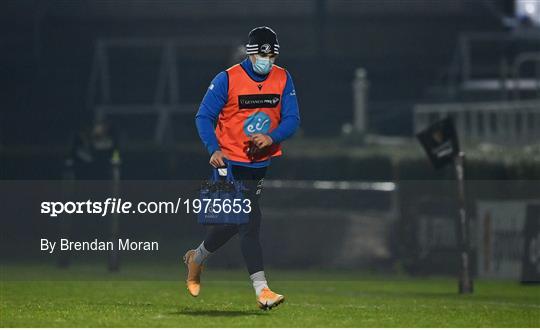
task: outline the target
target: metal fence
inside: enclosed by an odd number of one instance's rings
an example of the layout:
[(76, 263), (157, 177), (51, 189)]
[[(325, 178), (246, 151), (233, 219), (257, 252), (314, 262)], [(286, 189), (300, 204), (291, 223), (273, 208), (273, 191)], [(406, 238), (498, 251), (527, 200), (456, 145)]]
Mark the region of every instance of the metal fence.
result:
[(514, 145), (521, 144), (535, 144), (540, 142), (540, 100), (527, 101), (500, 102), (429, 104), (417, 104), (414, 109), (414, 125), (415, 131), (419, 131), (435, 121), (451, 115), (455, 120), (456, 128), (461, 139), (466, 142), (479, 143), (483, 142)]

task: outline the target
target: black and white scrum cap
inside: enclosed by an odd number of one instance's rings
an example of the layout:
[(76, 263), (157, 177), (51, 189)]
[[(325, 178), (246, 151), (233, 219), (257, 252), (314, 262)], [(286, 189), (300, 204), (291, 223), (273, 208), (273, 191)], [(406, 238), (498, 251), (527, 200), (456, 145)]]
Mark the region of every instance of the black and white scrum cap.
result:
[(248, 43), (246, 46), (246, 53), (249, 55), (262, 53), (263, 54), (279, 54), (279, 44), (276, 33), (270, 28), (265, 26), (261, 26), (263, 27), (258, 27), (250, 31), (248, 37)]

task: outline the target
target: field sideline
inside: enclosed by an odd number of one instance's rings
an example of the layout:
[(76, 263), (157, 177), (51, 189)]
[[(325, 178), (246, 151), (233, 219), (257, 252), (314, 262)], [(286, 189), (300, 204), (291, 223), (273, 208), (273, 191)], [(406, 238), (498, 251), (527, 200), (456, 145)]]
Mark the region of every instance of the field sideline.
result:
[[(378, 276), (347, 272), (293, 271), (270, 270), (271, 288), (286, 295), (287, 301), (276, 309), (266, 312), (257, 310), (252, 289), (244, 271), (226, 271), (210, 270), (205, 274), (203, 290), (199, 298), (190, 297), (181, 281), (170, 280), (170, 276), (182, 276), (180, 269), (168, 272), (155, 267), (133, 276), (125, 271), (112, 275), (94, 268), (73, 267), (68, 270), (59, 270), (48, 266), (2, 265), (0, 293), (0, 326), (5, 327), (540, 327), (540, 286), (525, 286), (509, 281), (477, 281), (474, 295), (461, 297), (456, 294), (456, 280), (449, 278), (412, 278), (400, 276)], [(158, 280), (151, 280), (153, 268), (160, 275)]]

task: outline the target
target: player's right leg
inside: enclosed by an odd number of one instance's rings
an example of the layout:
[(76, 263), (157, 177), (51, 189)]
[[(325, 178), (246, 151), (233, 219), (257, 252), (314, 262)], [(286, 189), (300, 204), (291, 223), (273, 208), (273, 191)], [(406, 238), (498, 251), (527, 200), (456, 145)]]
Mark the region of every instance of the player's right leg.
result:
[(205, 239), (196, 249), (187, 251), (184, 256), (183, 260), (187, 267), (187, 274), (186, 285), (189, 292), (193, 297), (197, 297), (199, 295), (201, 287), (201, 274), (203, 270), (203, 266), (206, 259), (214, 252), (222, 246), (233, 236), (238, 232), (237, 226), (229, 225), (213, 225), (208, 227), (207, 235)]

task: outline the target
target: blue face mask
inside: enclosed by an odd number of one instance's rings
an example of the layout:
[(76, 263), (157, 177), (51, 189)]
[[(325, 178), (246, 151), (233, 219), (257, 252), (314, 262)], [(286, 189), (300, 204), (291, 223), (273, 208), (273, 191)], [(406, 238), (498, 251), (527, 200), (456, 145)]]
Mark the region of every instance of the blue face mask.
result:
[(256, 60), (254, 64), (253, 63), (253, 68), (255, 72), (261, 75), (265, 75), (269, 73), (273, 64), (273, 60), (269, 60), (271, 59), (267, 57), (264, 57), (256, 56)]

